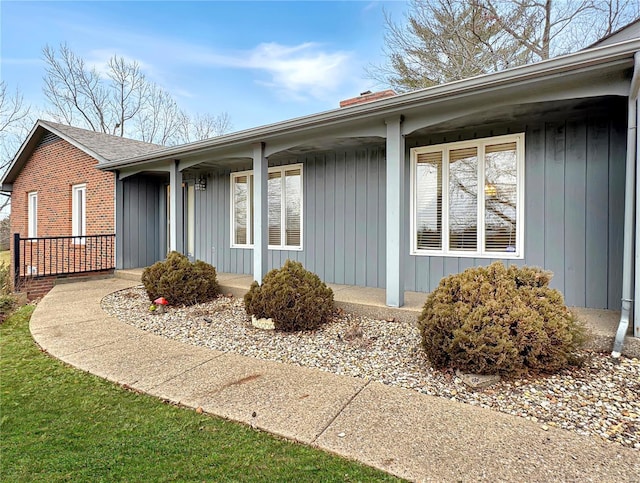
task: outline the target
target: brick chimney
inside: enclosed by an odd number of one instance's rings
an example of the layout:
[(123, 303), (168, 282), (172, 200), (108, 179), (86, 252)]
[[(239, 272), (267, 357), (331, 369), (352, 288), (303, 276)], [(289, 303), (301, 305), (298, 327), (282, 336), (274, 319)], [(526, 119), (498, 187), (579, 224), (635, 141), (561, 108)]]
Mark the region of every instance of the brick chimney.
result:
[(394, 91), (389, 89), (390, 90), (386, 90), (373, 93), (369, 91), (362, 92), (359, 96), (352, 98), (347, 99), (340, 101), (340, 107), (342, 108), (382, 99), (394, 96), (397, 94)]

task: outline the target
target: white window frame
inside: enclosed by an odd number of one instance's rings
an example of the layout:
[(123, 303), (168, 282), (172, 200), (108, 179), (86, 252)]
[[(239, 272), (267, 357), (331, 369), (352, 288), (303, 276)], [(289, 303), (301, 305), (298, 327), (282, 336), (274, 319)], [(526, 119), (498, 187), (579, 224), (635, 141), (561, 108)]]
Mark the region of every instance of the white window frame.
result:
[[(268, 249), (275, 250), (303, 251), (304, 243), (303, 232), (304, 220), (303, 216), (304, 184), (303, 164), (299, 163), (268, 168), (267, 177), (270, 173), (279, 172), (281, 175), (282, 184), (281, 189), (281, 240), (286, 241), (286, 177), (285, 175), (286, 171), (300, 169), (300, 246), (293, 246), (284, 244), (280, 245), (268, 245)], [(234, 201), (234, 193), (235, 179), (239, 177), (245, 176), (253, 178), (253, 170), (231, 173), (230, 181), (231, 185), (230, 192), (230, 207), (231, 205), (230, 215), (231, 239), (230, 244), (231, 248), (242, 248), (253, 249), (253, 244), (248, 242), (252, 239), (252, 233), (253, 227), (251, 222), (253, 209), (253, 192), (248, 190), (246, 213), (247, 213), (247, 244), (239, 244), (235, 242), (235, 217), (236, 207)], [(248, 186), (253, 186), (253, 182), (248, 182)]]
[[(411, 181), (410, 196), (411, 201), (410, 210), (410, 234), (411, 242), (409, 254), (419, 256), (443, 256), (475, 258), (524, 259), (524, 212), (525, 188), (524, 171), (525, 137), (524, 133), (507, 135), (490, 137), (465, 141), (417, 147), (410, 150), (410, 177)], [(516, 142), (516, 198), (517, 202), (516, 211), (516, 252), (498, 252), (485, 250), (485, 194), (483, 188), (485, 184), (485, 146), (499, 144)], [(478, 174), (477, 251), (458, 251), (449, 249), (449, 151), (470, 147), (476, 147), (478, 151)], [(441, 249), (417, 248), (417, 182), (416, 175), (418, 154), (438, 152), (442, 153), (442, 163), (443, 167), (442, 180), (442, 234)]]
[(38, 191), (28, 192), (28, 207), (27, 234), (28, 238), (37, 238), (37, 229), (38, 225), (37, 221), (38, 203)]
[[(83, 245), (86, 243), (86, 199), (87, 193), (86, 184), (82, 184), (72, 185), (72, 229), (73, 243)], [(79, 193), (82, 193), (81, 204), (81, 214), (78, 213), (78, 199)]]

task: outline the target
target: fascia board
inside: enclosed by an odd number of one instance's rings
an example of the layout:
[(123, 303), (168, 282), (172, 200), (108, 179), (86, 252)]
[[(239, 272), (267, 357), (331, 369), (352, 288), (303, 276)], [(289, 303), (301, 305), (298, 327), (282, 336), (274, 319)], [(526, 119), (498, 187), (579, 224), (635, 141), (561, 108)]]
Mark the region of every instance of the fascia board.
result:
[(640, 49), (640, 39), (634, 39), (625, 42), (578, 52), (532, 64), (436, 86), (361, 105), (333, 110), (241, 131), (210, 139), (165, 149), (149, 155), (138, 156), (101, 164), (99, 168), (107, 170), (135, 164), (170, 160), (207, 151), (265, 141), (270, 137), (307, 131), (312, 129), (369, 117), (395, 115), (407, 106), (414, 107), (443, 99), (453, 99), (483, 90), (531, 82), (541, 78), (596, 69), (605, 65), (618, 64), (631, 66), (633, 62), (633, 54)]

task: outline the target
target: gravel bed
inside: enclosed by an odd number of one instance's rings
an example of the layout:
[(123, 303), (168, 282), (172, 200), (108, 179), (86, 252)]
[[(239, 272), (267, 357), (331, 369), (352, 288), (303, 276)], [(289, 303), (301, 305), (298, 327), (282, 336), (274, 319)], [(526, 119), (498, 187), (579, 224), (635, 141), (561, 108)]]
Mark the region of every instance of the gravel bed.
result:
[(544, 430), (554, 426), (586, 435), (594, 435), (624, 446), (640, 450), (640, 360), (621, 357), (617, 363), (605, 354), (590, 353), (583, 368), (564, 371), (554, 376), (503, 381), (483, 390), (474, 390), (466, 386), (453, 372), (434, 370), (423, 355), (417, 330), (412, 324), (376, 320), (348, 313), (341, 313), (321, 329), (313, 332), (285, 333), (254, 328), (246, 315), (242, 300), (230, 297), (221, 297), (209, 303), (186, 307), (171, 307), (163, 314), (153, 314), (148, 309), (150, 304), (142, 287), (135, 287), (111, 294), (103, 299), (102, 306), (107, 313), (138, 328), (172, 339), (221, 351), (320, 369), (338, 374), (364, 378), (515, 415), (539, 423)]

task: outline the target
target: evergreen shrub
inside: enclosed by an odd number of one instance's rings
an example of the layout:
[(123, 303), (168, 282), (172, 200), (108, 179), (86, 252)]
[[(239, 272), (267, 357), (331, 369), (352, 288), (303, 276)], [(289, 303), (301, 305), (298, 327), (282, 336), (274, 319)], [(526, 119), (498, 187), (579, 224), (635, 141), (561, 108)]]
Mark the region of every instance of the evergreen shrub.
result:
[(300, 262), (287, 260), (282, 268), (272, 270), (266, 274), (261, 285), (256, 282), (252, 284), (249, 291), (244, 298), (245, 308), (248, 315), (258, 318), (272, 318), (276, 330), (286, 331), (313, 330), (325, 323), (332, 315), (335, 310), (332, 290), (323, 283), (317, 275), (305, 269)]
[(470, 268), (462, 273), (443, 278), (437, 288), (428, 297), (418, 320), (418, 325), (422, 338), (422, 345), (430, 362), (440, 368), (447, 367), (459, 369), (464, 372), (510, 376), (538, 373), (552, 373), (580, 362), (579, 350), (586, 338), (586, 329), (565, 306), (562, 294), (548, 286), (553, 273), (536, 268), (511, 266), (507, 268), (499, 261), (487, 267)]
[(187, 257), (173, 250), (167, 257), (165, 261), (158, 262), (144, 270), (142, 277), (142, 282), (151, 302), (159, 297), (164, 297), (170, 305), (191, 305), (208, 301), (216, 297), (219, 292), (219, 287), (215, 268), (211, 265), (202, 261), (190, 262)]

